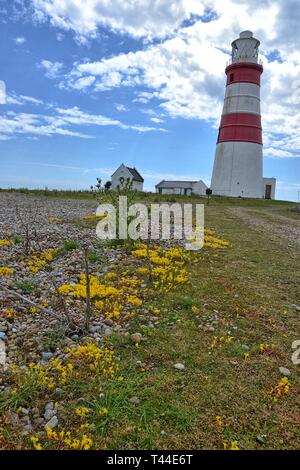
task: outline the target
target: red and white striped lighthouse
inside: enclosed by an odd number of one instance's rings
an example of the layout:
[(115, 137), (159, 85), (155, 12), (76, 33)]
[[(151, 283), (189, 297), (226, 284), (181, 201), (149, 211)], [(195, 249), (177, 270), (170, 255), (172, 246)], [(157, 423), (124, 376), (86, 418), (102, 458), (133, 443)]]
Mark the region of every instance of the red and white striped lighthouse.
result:
[(226, 70), (227, 79), (225, 99), (218, 138), (211, 186), (214, 194), (219, 195), (237, 197), (261, 198), (263, 185), (263, 156), (260, 102), (260, 84), (263, 67), (258, 62), (258, 51), (260, 43), (253, 35), (252, 31), (244, 31), (232, 44), (232, 59)]

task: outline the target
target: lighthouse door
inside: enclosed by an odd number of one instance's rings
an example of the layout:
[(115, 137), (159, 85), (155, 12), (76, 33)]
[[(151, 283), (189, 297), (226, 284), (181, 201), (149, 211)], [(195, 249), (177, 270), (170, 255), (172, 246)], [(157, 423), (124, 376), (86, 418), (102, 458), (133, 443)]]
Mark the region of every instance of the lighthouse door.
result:
[(272, 186), (270, 185), (266, 185), (265, 194), (265, 199), (271, 199), (271, 194)]

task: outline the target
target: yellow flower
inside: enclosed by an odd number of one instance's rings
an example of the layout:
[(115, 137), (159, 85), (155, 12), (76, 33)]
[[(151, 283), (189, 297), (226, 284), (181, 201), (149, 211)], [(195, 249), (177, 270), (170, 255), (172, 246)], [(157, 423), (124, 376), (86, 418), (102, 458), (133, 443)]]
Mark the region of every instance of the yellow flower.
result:
[(218, 415), (217, 414), (216, 419), (217, 428), (220, 429), (224, 426), (223, 425), (222, 417)]
[(83, 417), (84, 417), (89, 413), (89, 409), (86, 407), (77, 407), (75, 410), (75, 412), (78, 416)]
[(5, 239), (0, 239), (0, 246), (9, 246), (13, 243), (9, 240)]
[(39, 442), (38, 438), (34, 436), (31, 436), (30, 439), (32, 443), (35, 450), (43, 450), (43, 448), (41, 444)]
[(108, 409), (105, 407), (103, 407), (99, 409), (98, 413), (99, 415), (103, 415), (108, 414)]
[(6, 267), (0, 267), (0, 276), (8, 276), (13, 274), (14, 272), (14, 270), (10, 268)]

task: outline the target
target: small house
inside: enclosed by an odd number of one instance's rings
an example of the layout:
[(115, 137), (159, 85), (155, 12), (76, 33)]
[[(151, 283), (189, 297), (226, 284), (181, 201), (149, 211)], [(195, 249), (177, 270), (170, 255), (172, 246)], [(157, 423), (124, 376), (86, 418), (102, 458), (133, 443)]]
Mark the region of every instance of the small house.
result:
[(202, 180), (196, 181), (169, 181), (163, 180), (155, 186), (157, 193), (162, 194), (186, 195), (190, 195), (194, 194), (204, 196), (206, 193), (207, 186)]
[(121, 187), (125, 184), (128, 179), (132, 182), (132, 189), (136, 191), (143, 191), (143, 186), (144, 180), (136, 168), (132, 168), (128, 167), (123, 164), (121, 164), (119, 168), (115, 171), (111, 177), (111, 184), (112, 182), (111, 189), (116, 190), (118, 186)]

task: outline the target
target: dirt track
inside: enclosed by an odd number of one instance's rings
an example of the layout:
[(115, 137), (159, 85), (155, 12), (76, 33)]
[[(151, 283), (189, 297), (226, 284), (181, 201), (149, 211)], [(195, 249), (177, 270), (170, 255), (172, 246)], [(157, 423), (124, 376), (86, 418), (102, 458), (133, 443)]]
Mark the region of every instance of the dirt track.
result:
[(277, 236), (284, 238), (296, 244), (300, 245), (300, 216), (298, 220), (295, 218), (279, 214), (271, 210), (255, 208), (256, 209), (248, 208), (238, 208), (228, 208), (228, 211), (232, 214), (240, 218), (251, 225)]

